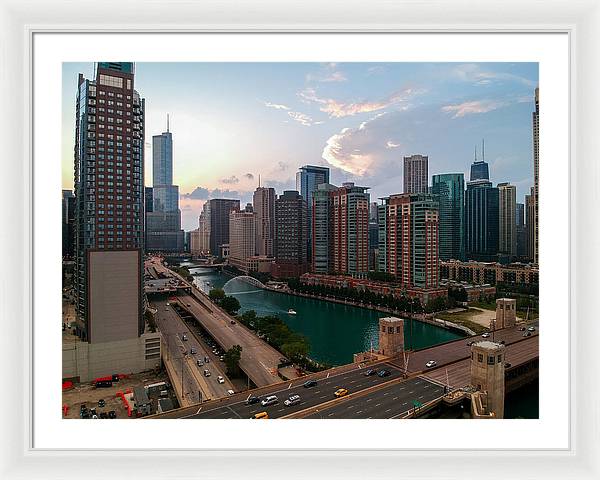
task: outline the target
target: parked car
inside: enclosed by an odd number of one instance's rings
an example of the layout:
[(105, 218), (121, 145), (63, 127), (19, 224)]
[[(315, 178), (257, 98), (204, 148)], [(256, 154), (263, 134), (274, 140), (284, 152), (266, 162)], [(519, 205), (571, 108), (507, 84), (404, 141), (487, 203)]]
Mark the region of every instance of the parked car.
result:
[(531, 332), (529, 331), (525, 331), (527, 332), (524, 332), (522, 336), (525, 337), (529, 337), (531, 336)]
[(287, 406), (292, 406), (297, 404), (300, 403), (301, 399), (299, 395), (293, 395), (284, 401), (284, 405)]
[(231, 319), (230, 324), (235, 325), (236, 323), (233, 319), (232, 321)]
[(511, 363), (507, 362), (504, 364), (505, 369), (506, 368), (509, 368), (513, 365)]
[(185, 334), (182, 335), (182, 340), (185, 341), (189, 340), (188, 339), (187, 335)]
[(316, 380), (315, 380), (312, 379), (307, 381), (303, 384), (304, 388), (310, 388), (316, 386), (318, 384)]
[(429, 360), (425, 365), (427, 368), (431, 368), (437, 365), (437, 362), (433, 360)]
[(116, 412), (113, 410), (112, 410), (108, 412), (108, 417), (111, 419), (116, 419), (117, 417)]
[(530, 332), (534, 332), (535, 331), (535, 327), (533, 326), (531, 326), (526, 329)]
[(344, 388), (340, 388), (334, 392), (334, 396), (339, 398), (340, 397), (346, 396), (349, 392), (348, 390)]
[(517, 329), (520, 331), (525, 331), (526, 329), (526, 327), (522, 326)]
[(204, 364), (199, 358), (197, 361), (197, 366), (200, 367), (204, 366)]
[(230, 389), (228, 390), (227, 391), (228, 395), (233, 395), (235, 393), (234, 390)]
[(205, 377), (209, 377), (211, 376), (211, 372), (209, 370), (205, 369), (203, 373)]
[(490, 337), (490, 333), (488, 332), (486, 332), (482, 334), (482, 338), (488, 338)]
[(252, 395), (248, 397), (245, 402), (246, 405), (250, 405), (258, 403), (260, 400), (260, 398), (256, 396), (252, 396)]
[(219, 358), (220, 361), (224, 361), (224, 355), (221, 355)]
[(197, 353), (196, 349), (193, 346), (190, 350), (190, 353), (193, 355)]

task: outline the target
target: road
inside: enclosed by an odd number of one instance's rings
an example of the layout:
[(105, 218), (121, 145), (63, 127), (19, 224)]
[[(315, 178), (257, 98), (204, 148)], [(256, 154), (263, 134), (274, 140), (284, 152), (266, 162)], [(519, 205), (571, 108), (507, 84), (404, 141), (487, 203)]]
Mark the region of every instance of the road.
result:
[[(231, 383), (224, 373), (225, 367), (207, 347), (196, 338), (195, 334), (173, 309), (166, 301), (155, 301), (151, 304), (157, 311), (155, 316), (158, 327), (164, 337), (168, 348), (167, 361), (171, 362), (181, 381), (182, 364), (184, 368), (184, 392), (192, 398), (194, 403), (199, 403), (198, 391), (202, 391), (202, 401), (228, 396), (227, 390), (234, 389)], [(208, 364), (197, 366), (197, 360), (201, 359), (204, 364), (204, 356), (212, 360)], [(224, 378), (225, 383), (219, 384), (216, 378), (220, 375)], [(205, 369), (210, 371), (211, 377), (205, 377), (203, 373)], [(183, 341), (181, 336), (185, 333), (188, 341)], [(190, 351), (193, 346), (197, 353), (192, 355)], [(183, 351), (187, 352), (184, 356)]]

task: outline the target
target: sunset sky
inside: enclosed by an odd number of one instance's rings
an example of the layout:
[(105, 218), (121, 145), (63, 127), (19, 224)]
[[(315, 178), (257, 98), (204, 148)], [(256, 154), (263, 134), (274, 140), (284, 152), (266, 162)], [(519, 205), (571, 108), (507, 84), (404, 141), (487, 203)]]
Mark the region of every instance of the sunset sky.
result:
[[(485, 137), (486, 153), (492, 183), (508, 181), (517, 186), (517, 201), (522, 202), (533, 182), (531, 113), (534, 109), (533, 96), (538, 80), (538, 63), (377, 63), (136, 63), (135, 87), (146, 100), (146, 185), (152, 185), (151, 136), (165, 131), (167, 112), (170, 116), (170, 130), (173, 134), (174, 180), (180, 187), (183, 229), (196, 229), (198, 214), (207, 198), (240, 198), (244, 203), (249, 201), (261, 175), (261, 185), (274, 187), (279, 195), (285, 189), (295, 189), (295, 174), (299, 166), (309, 164), (329, 166), (333, 184), (349, 181), (371, 188), (371, 200), (402, 191), (402, 160), (405, 155), (418, 154), (429, 155), (429, 174), (463, 172), (467, 181), (476, 145), (481, 156), (481, 140)], [(62, 181), (64, 189), (72, 189), (76, 91), (78, 72), (93, 78), (93, 63), (63, 63), (62, 158)]]

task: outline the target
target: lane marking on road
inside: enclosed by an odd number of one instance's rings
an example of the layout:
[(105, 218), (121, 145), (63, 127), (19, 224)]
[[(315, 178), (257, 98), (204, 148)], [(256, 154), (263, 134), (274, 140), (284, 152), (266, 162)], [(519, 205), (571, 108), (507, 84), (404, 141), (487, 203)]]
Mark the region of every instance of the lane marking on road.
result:
[(357, 415), (363, 412), (362, 411), (362, 410), (356, 412)]
[(356, 407), (356, 405), (351, 405), (347, 407), (347, 409), (351, 409)]
[(386, 413), (391, 411), (391, 407), (390, 409), (388, 409), (384, 412)]
[(335, 414), (335, 412), (333, 412), (328, 415), (329, 416), (331, 416)]
[(376, 405), (375, 403), (375, 407), (377, 407), (381, 405), (381, 403), (377, 403)]

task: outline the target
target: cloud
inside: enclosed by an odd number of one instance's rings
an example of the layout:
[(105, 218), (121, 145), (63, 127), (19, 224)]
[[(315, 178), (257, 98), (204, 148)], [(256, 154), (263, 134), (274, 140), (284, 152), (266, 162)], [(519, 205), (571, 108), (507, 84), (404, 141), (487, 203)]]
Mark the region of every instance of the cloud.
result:
[(209, 198), (210, 192), (207, 188), (201, 187), (196, 187), (193, 191), (189, 193), (185, 193), (180, 196), (183, 198), (198, 200), (205, 200)]
[(249, 180), (253, 180), (254, 179), (254, 175), (251, 173), (247, 173), (242, 176)]
[(380, 74), (386, 72), (386, 67), (382, 66), (372, 66), (374, 67), (369, 67), (367, 70), (367, 74), (370, 75)]
[(239, 178), (238, 178), (234, 175), (229, 176), (231, 177), (221, 179), (220, 182), (226, 184), (234, 184), (239, 183)]
[(501, 108), (508, 105), (508, 103), (504, 101), (494, 100), (479, 100), (475, 101), (469, 101), (458, 104), (442, 106), (441, 110), (446, 113), (454, 113), (453, 118), (460, 118), (467, 115), (485, 113)]
[(287, 106), (282, 104), (277, 104), (269, 102), (264, 102), (264, 105), (267, 107), (276, 109), (281, 110), (289, 110), (291, 109)]
[(452, 72), (453, 75), (463, 81), (472, 83), (476, 86), (482, 86), (491, 84), (495, 82), (500, 82), (505, 81), (515, 83), (519, 83), (528, 87), (532, 88), (536, 86), (537, 82), (518, 75), (506, 72), (483, 71), (480, 65), (472, 64), (462, 64), (455, 67)]
[(288, 164), (282, 161), (278, 161), (277, 166), (278, 170), (283, 171), (287, 170), (289, 166)]
[(386, 148), (391, 149), (400, 147), (401, 145), (400, 143), (396, 143), (391, 140), (388, 140), (386, 143)]
[(348, 80), (344, 73), (339, 70), (336, 63), (328, 63), (323, 66), (321, 70), (317, 73), (309, 73), (306, 77), (306, 81), (311, 82), (311, 81), (322, 82), (342, 82)]
[(373, 101), (344, 102), (329, 98), (322, 98), (317, 95), (315, 89), (309, 87), (298, 93), (301, 99), (307, 103), (314, 103), (318, 104), (321, 111), (326, 113), (333, 118), (338, 118), (377, 111), (393, 106), (402, 109), (408, 108), (407, 102), (413, 97), (424, 92), (425, 90), (409, 88), (396, 92), (381, 100)]

